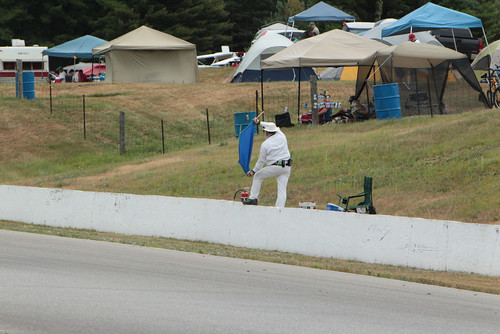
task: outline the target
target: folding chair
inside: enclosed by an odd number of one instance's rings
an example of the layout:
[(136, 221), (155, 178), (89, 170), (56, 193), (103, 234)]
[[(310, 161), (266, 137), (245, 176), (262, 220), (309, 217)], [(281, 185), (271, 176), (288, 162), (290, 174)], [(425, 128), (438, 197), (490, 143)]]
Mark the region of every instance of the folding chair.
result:
[[(354, 211), (358, 213), (363, 213), (376, 214), (376, 210), (372, 202), (372, 177), (368, 177), (364, 176), (364, 191), (356, 195), (345, 197), (339, 194), (338, 193), (339, 199), (339, 206), (343, 207), (346, 212), (350, 210)], [(364, 200), (356, 205), (349, 205), (349, 201), (356, 198), (364, 198)]]

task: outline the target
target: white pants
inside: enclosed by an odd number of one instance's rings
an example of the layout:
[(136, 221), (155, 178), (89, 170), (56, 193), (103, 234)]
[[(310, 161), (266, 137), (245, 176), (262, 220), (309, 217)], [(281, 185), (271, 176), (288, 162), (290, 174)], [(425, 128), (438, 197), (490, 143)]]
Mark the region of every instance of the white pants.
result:
[(251, 189), (249, 198), (258, 199), (260, 192), (262, 182), (266, 179), (275, 177), (277, 181), (277, 198), (275, 206), (278, 207), (284, 207), (286, 202), (287, 196), (287, 185), (288, 181), (291, 171), (291, 167), (289, 166), (284, 167), (272, 165), (273, 166), (267, 166), (255, 173), (253, 177), (253, 181)]

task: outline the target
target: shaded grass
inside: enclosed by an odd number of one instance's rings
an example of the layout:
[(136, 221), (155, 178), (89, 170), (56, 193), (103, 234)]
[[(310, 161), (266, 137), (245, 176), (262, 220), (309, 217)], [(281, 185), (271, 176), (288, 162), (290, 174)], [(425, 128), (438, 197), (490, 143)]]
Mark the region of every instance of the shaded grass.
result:
[(211, 255), (246, 259), (299, 266), (386, 278), (474, 291), (496, 294), (500, 294), (500, 277), (493, 277), (474, 274), (424, 270), (405, 267), (399, 267), (365, 263), (327, 258), (319, 258), (289, 253), (241, 248), (223, 245), (155, 237), (132, 236), (99, 232), (88, 230), (61, 228), (28, 224), (0, 221), (0, 228), (2, 229), (83, 239), (96, 240), (167, 249)]

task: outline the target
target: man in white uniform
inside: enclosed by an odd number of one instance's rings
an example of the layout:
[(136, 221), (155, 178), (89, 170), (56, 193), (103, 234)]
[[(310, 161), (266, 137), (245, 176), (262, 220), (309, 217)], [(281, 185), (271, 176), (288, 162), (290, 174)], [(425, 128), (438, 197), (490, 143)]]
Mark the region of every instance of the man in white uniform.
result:
[(286, 137), (274, 123), (270, 122), (260, 122), (256, 117), (253, 122), (262, 126), (267, 138), (262, 144), (260, 150), (259, 158), (253, 170), (250, 170), (246, 175), (254, 177), (249, 197), (242, 204), (257, 205), (262, 182), (266, 179), (275, 177), (277, 181), (278, 194), (275, 206), (280, 208), (285, 206), (287, 194), (287, 185), (291, 170), (291, 160)]

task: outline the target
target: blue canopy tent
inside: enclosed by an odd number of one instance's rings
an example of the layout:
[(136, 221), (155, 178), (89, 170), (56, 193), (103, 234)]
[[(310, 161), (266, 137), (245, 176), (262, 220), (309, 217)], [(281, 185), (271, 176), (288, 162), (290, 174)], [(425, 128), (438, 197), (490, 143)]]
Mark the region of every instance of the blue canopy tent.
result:
[(448, 28), (453, 32), (453, 28), (481, 28), (488, 49), (489, 51), (489, 46), (481, 19), (474, 17), (474, 16), (457, 11), (428, 2), (428, 3), (408, 14), (382, 30), (381, 36), (384, 37), (394, 35), (433, 29)]
[(98, 47), (107, 43), (108, 41), (89, 35), (85, 35), (85, 36), (69, 41), (49, 49), (43, 51), (43, 54), (54, 57), (69, 58), (81, 58), (86, 59), (95, 57), (94, 56), (91, 49)]
[(288, 22), (296, 22), (313, 21), (348, 22), (355, 21), (354, 17), (338, 9), (327, 4), (322, 1), (306, 10), (296, 15), (289, 18)]
[[(102, 57), (101, 55), (93, 56), (92, 49), (103, 45), (107, 43), (107, 41), (90, 35), (86, 35), (73, 40), (72, 40), (43, 51), (43, 55), (46, 55), (50, 57), (61, 58), (73, 58), (73, 64), (75, 64), (77, 58), (82, 59), (92, 59), (92, 64), (94, 63), (93, 59)], [(69, 64), (67, 60), (60, 59), (54, 62), (57, 64), (52, 66), (53, 69), (59, 65), (63, 66)], [(51, 59), (50, 63), (51, 65), (54, 63)]]
[(473, 16), (437, 5), (430, 2), (408, 14), (382, 30), (381, 36), (384, 37), (411, 32), (442, 28), (483, 28), (481, 20)]

